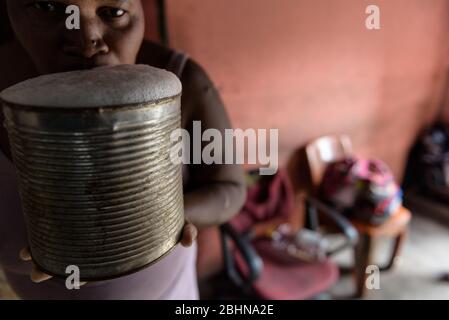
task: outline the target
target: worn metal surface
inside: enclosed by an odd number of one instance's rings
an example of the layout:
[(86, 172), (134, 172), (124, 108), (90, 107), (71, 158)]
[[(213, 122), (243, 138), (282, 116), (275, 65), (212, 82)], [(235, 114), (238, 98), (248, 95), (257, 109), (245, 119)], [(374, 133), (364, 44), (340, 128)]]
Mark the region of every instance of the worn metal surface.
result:
[(161, 101), (137, 105), (106, 108), (68, 109), (25, 107), (4, 102), (5, 116), (15, 163), (18, 173), (23, 209), (27, 225), (32, 256), (36, 264), (49, 274), (65, 277), (66, 266), (75, 265), (80, 268), (81, 279), (89, 281), (108, 279), (131, 273), (151, 264), (168, 252), (177, 244), (184, 223), (182, 177), (181, 166), (173, 164), (170, 159), (170, 151), (173, 145), (169, 138), (172, 131), (180, 127), (180, 95)]

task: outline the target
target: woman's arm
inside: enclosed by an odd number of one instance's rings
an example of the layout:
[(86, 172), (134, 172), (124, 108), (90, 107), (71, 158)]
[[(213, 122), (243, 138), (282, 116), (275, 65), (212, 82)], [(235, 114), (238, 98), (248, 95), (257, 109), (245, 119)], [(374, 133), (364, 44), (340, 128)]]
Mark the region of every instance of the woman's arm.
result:
[[(207, 165), (203, 163), (189, 165), (189, 178), (185, 192), (185, 211), (188, 220), (199, 228), (222, 224), (232, 218), (241, 208), (246, 198), (246, 189), (243, 171), (241, 165), (229, 164), (217, 164)], [(202, 132), (208, 129), (217, 129), (224, 139), (225, 129), (232, 129), (228, 115), (216, 89), (207, 75), (199, 65), (190, 60), (186, 66), (182, 79), (183, 85), (183, 122), (191, 136), (191, 157), (193, 157), (193, 150), (192, 146), (194, 137), (192, 133), (192, 121), (201, 121)], [(222, 143), (222, 155), (225, 156), (225, 143)]]

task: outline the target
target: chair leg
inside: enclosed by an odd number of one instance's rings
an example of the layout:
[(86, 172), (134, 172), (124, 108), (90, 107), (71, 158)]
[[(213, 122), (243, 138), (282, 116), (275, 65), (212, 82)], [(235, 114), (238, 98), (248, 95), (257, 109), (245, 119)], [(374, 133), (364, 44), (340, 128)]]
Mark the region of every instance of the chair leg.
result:
[(360, 237), (359, 242), (355, 249), (355, 267), (356, 287), (356, 291), (355, 298), (363, 298), (366, 294), (366, 281), (368, 276), (366, 272), (367, 268), (371, 263), (373, 247), (373, 242), (371, 236), (365, 234), (361, 234)]
[(406, 239), (407, 233), (406, 231), (402, 231), (394, 240), (394, 245), (392, 253), (390, 258), (389, 261), (386, 266), (381, 268), (381, 271), (386, 271), (391, 269), (394, 265), (396, 260), (400, 255), (401, 250)]

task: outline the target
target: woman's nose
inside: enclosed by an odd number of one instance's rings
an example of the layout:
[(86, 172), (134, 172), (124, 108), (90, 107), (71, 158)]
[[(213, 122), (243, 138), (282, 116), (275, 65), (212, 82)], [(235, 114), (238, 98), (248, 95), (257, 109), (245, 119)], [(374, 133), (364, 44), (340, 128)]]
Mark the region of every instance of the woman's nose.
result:
[(69, 38), (65, 47), (67, 53), (72, 54), (76, 54), (81, 56), (85, 58), (91, 58), (98, 54), (105, 54), (109, 52), (109, 48), (104, 40), (104, 32), (101, 23), (94, 18), (92, 19), (81, 19), (80, 30), (68, 30)]
[(83, 57), (87, 58), (91, 58), (98, 54), (104, 54), (108, 52), (109, 51), (107, 46), (103, 39), (100, 37), (91, 37), (85, 39), (83, 45), (81, 54), (82, 53)]

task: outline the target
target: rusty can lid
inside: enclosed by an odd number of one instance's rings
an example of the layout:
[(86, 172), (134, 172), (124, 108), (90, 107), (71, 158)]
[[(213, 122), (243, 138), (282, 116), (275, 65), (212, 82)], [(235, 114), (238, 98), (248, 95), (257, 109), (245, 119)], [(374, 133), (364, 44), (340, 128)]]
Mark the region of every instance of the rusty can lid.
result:
[(174, 97), (180, 95), (182, 90), (181, 82), (173, 73), (146, 65), (119, 65), (115, 66), (104, 66), (89, 70), (75, 71), (45, 75), (22, 82), (6, 89), (0, 93), (0, 97), (4, 102), (16, 105), (37, 107), (56, 108), (91, 108), (119, 106), (155, 102)]

